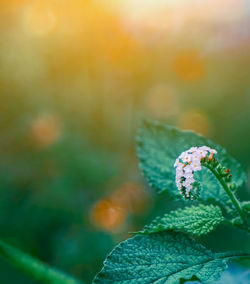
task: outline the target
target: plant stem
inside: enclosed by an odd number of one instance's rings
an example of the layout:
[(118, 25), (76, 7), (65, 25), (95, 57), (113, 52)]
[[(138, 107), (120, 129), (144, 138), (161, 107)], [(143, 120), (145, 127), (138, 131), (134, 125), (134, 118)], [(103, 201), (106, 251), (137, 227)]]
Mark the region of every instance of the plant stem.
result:
[(235, 259), (242, 258), (250, 258), (250, 253), (246, 253), (241, 251), (234, 251), (236, 252), (231, 252), (219, 253), (220, 256), (218, 257), (223, 259), (226, 258), (226, 257), (230, 259), (237, 258)]
[(50, 267), (38, 260), (22, 252), (18, 249), (12, 246), (1, 240), (0, 241), (0, 255), (5, 259), (11, 264), (24, 273), (34, 279), (42, 283), (51, 284), (82, 284), (81, 282), (66, 274)]
[(219, 174), (216, 170), (215, 168), (211, 167), (210, 166), (206, 164), (205, 166), (214, 174), (224, 189), (231, 200), (234, 206), (241, 218), (243, 222), (243, 223), (247, 224), (247, 220), (245, 215), (238, 200), (234, 194), (229, 188), (227, 184), (224, 180)]

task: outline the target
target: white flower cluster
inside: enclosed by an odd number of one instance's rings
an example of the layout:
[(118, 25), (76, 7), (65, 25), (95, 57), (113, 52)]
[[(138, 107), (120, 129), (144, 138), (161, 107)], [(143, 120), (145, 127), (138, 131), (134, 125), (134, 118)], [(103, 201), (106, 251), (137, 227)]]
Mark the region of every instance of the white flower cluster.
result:
[(201, 160), (205, 158), (206, 157), (208, 157), (208, 159), (212, 159), (214, 154), (217, 154), (217, 151), (206, 146), (201, 146), (203, 147), (192, 147), (188, 150), (184, 152), (182, 152), (180, 156), (176, 159), (174, 166), (175, 168), (176, 166), (176, 184), (178, 188), (178, 189), (185, 199), (187, 198), (189, 199), (193, 199), (192, 190), (195, 182), (194, 177), (194, 172), (202, 170), (201, 169)]

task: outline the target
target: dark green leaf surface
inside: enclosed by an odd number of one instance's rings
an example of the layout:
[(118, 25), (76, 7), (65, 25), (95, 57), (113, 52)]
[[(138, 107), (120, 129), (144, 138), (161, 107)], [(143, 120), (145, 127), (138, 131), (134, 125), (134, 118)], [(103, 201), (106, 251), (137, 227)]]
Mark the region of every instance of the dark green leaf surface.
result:
[(227, 262), (230, 258), (238, 256), (234, 254), (214, 253), (209, 250), (186, 235), (181, 233), (171, 232), (161, 232), (150, 235), (139, 235), (124, 242), (117, 246), (106, 259), (104, 263), (104, 267), (94, 280), (93, 283), (116, 283), (125, 284), (129, 283), (144, 284), (144, 283), (171, 284), (180, 283), (180, 279), (191, 279), (194, 275), (203, 283), (212, 283), (219, 278), (221, 272), (227, 268)]
[[(144, 120), (139, 130), (137, 138), (137, 150), (140, 161), (140, 166), (148, 180), (149, 184), (160, 193), (166, 191), (174, 198), (182, 198), (176, 187), (175, 180), (175, 172), (174, 163), (177, 157), (184, 151), (193, 146), (208, 146), (217, 150), (218, 153), (216, 157), (222, 165), (231, 169), (233, 176), (233, 180), (236, 182), (237, 186), (241, 186), (246, 180), (246, 174), (239, 163), (227, 153), (225, 149), (209, 140), (191, 131), (182, 131), (174, 127), (157, 122), (148, 120)], [(224, 203), (228, 200), (228, 198), (223, 189), (217, 180), (207, 168), (203, 167), (203, 170), (195, 173), (196, 177), (201, 183), (202, 188), (200, 198), (204, 200), (215, 200)]]
[(145, 226), (143, 230), (138, 234), (148, 234), (162, 231), (171, 230), (176, 230), (181, 231), (197, 236), (211, 232), (214, 228), (224, 220), (221, 210), (218, 206), (209, 205), (199, 205), (176, 210), (164, 215), (163, 217), (158, 217), (153, 220), (151, 224)]

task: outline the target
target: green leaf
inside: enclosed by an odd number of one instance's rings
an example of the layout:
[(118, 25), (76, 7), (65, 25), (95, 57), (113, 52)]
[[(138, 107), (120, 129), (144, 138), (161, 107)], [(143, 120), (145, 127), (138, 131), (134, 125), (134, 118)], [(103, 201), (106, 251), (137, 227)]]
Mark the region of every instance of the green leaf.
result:
[(176, 210), (164, 215), (163, 217), (158, 217), (153, 220), (151, 224), (145, 226), (144, 229), (138, 234), (149, 234), (169, 230), (176, 230), (185, 232), (195, 236), (199, 236), (203, 234), (206, 234), (214, 230), (217, 225), (221, 223), (225, 219), (222, 215), (221, 209), (217, 206), (209, 205), (200, 205), (198, 206), (194, 206)]
[[(238, 187), (242, 185), (246, 180), (246, 174), (239, 163), (227, 153), (225, 149), (210, 140), (203, 137), (190, 131), (182, 131), (174, 127), (150, 120), (144, 120), (139, 130), (137, 138), (137, 150), (140, 161), (140, 166), (148, 180), (149, 184), (160, 193), (166, 191), (174, 198), (180, 199), (181, 197), (175, 185), (175, 172), (174, 163), (177, 157), (184, 151), (193, 146), (208, 146), (217, 150), (218, 154), (216, 156), (219, 161), (222, 165), (231, 169), (233, 179)], [(225, 205), (228, 200), (228, 197), (218, 181), (208, 169), (204, 167), (201, 171), (195, 173), (198, 181), (200, 181), (202, 189), (199, 197), (204, 200), (215, 201), (221, 202)]]
[(49, 284), (81, 284), (81, 281), (76, 280), (72, 277), (65, 274), (64, 273), (50, 267), (38, 260), (24, 253), (10, 245), (0, 240), (0, 255), (5, 259), (11, 264), (27, 275), (36, 280), (42, 283)]
[(229, 259), (246, 255), (238, 253), (214, 253), (195, 241), (195, 240), (182, 233), (170, 232), (161, 232), (150, 235), (138, 235), (118, 245), (107, 258), (104, 263), (104, 267), (94, 280), (93, 283), (112, 283), (126, 284), (131, 283), (142, 284), (147, 283), (168, 284), (183, 283), (183, 279), (187, 280), (197, 278), (203, 283), (209, 283), (215, 281), (220, 277), (220, 273), (227, 268), (227, 262)]

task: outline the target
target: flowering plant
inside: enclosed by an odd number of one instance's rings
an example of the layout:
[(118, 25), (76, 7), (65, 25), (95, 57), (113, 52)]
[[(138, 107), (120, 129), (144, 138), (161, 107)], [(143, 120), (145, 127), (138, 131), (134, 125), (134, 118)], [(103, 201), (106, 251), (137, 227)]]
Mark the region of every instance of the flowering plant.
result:
[(213, 232), (218, 225), (236, 227), (245, 232), (246, 236), (250, 231), (248, 225), (250, 213), (250, 205), (249, 201), (240, 202), (234, 193), (246, 184), (246, 173), (239, 163), (233, 158), (220, 146), (205, 138), (190, 131), (181, 131), (176, 128), (152, 121), (146, 120), (142, 124), (137, 139), (138, 145), (137, 149), (140, 160), (140, 166), (150, 185), (160, 193), (167, 193), (170, 198), (184, 202), (182, 207), (155, 218), (150, 224), (145, 226), (137, 235), (118, 245), (105, 260), (103, 268), (92, 283), (163, 283), (167, 284), (182, 283), (190, 281), (198, 281), (204, 283), (214, 283), (220, 276), (221, 272), (227, 268), (228, 261), (240, 258), (249, 258), (250, 254), (243, 251), (239, 251), (215, 253), (199, 242), (198, 237)]
[[(140, 128), (137, 139), (137, 148), (140, 161), (140, 166), (150, 185), (160, 194), (167, 192), (167, 196), (182, 203), (181, 207), (156, 218), (133, 237), (119, 244), (110, 254), (104, 262), (104, 266), (94, 279), (93, 283), (137, 283), (142, 284), (153, 283), (176, 284), (192, 281), (198, 281), (202, 283), (212, 283), (220, 278), (221, 272), (227, 268), (227, 264), (230, 260), (242, 258), (249, 258), (250, 254), (244, 250), (238, 251), (214, 252), (206, 247), (202, 242), (201, 236), (211, 233), (219, 226), (226, 226), (239, 229), (248, 237), (249, 231), (250, 201), (240, 201), (236, 194), (246, 183), (246, 173), (240, 164), (233, 158), (220, 146), (201, 136), (189, 131), (181, 131), (176, 128), (152, 121), (145, 120)], [(71, 284), (82, 283), (69, 275), (54, 269), (35, 259), (1, 240), (0, 241), (0, 255), (40, 283)]]

